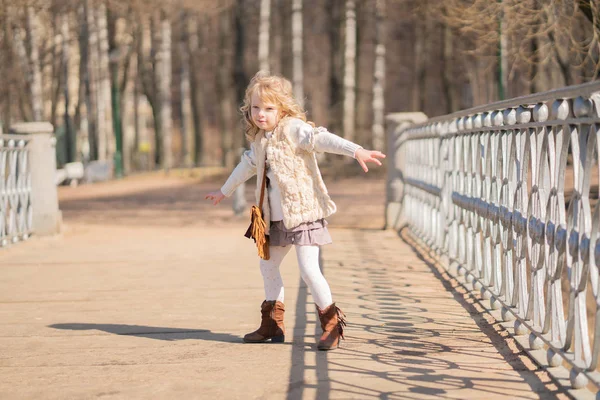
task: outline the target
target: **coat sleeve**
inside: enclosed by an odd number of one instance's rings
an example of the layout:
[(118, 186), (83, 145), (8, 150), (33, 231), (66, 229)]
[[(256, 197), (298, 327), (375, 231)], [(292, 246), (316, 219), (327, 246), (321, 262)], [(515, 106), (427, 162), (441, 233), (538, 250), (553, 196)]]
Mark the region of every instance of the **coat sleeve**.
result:
[(356, 150), (363, 148), (357, 144), (356, 144), (330, 132), (324, 127), (313, 127), (307, 123), (303, 123), (297, 127), (298, 141), (298, 146), (306, 151), (313, 152), (324, 152), (354, 157)]
[(257, 169), (255, 156), (254, 143), (252, 143), (251, 148), (243, 153), (241, 160), (235, 168), (225, 183), (221, 188), (221, 192), (227, 197), (229, 197), (233, 194), (237, 187), (255, 175)]

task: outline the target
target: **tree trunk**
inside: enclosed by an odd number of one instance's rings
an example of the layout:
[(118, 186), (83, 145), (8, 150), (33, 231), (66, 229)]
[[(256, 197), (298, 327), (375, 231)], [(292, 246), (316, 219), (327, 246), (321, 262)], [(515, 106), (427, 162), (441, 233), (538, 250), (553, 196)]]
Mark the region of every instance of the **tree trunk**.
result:
[(376, 1), (370, 1), (360, 0), (356, 2), (356, 23), (357, 27), (356, 56), (356, 63), (355, 114), (354, 141), (372, 148), (373, 134), (372, 136), (373, 114), (373, 86), (374, 88), (375, 70), (377, 25), (376, 18)]
[(499, 4), (501, 8), (500, 12), (499, 21), (500, 38), (499, 39), (499, 58), (498, 66), (499, 70), (498, 77), (498, 99), (503, 100), (508, 96), (510, 96), (508, 92), (508, 37), (506, 33), (507, 25), (505, 12), (502, 0), (501, 0)]
[(423, 93), (425, 84), (424, 85), (426, 72), (424, 59), (425, 57), (425, 47), (424, 42), (426, 39), (424, 26), (425, 24), (419, 16), (414, 20), (415, 28), (414, 64), (412, 94), (412, 103), (411, 105), (412, 111), (423, 111), (424, 105), (423, 99), (425, 94)]
[[(236, 104), (241, 104), (243, 100), (248, 82), (248, 78), (244, 66), (244, 54), (247, 50), (246, 41), (246, 28), (244, 10), (244, 0), (238, 0), (238, 7), (235, 13), (235, 43), (233, 72), (234, 76), (235, 96), (235, 100)], [(233, 137), (233, 145), (237, 152), (243, 151), (245, 144), (245, 137), (240, 129), (240, 124), (236, 123), (234, 131), (236, 132)], [(238, 110), (236, 106), (236, 115)], [(236, 121), (240, 119), (235, 118)]]
[[(279, 30), (276, 34), (272, 28), (270, 35), (272, 37), (277, 35), (280, 46), (279, 50), (277, 54), (278, 58), (279, 68), (281, 75), (288, 77), (293, 81), (293, 57), (293, 49), (294, 43), (293, 39), (294, 21), (293, 22), (294, 14), (293, 10), (296, 2), (298, 2), (300, 6), (300, 18), (299, 22), (302, 30), (302, 0), (278, 0), (278, 4), (275, 6), (278, 11), (280, 23), (279, 24)], [(275, 57), (270, 57), (272, 61)]]
[(37, 16), (36, 16), (33, 6), (27, 6), (27, 35), (29, 39), (30, 51), (30, 55), (29, 59), (30, 63), (30, 84), (32, 108), (34, 121), (40, 121), (44, 118), (43, 113), (42, 76), (39, 55), (39, 41)]
[[(51, 106), (50, 113), (50, 122), (54, 128), (58, 126), (57, 120), (58, 106), (61, 96), (65, 77), (63, 64), (64, 60), (62, 53), (63, 44), (62, 19), (58, 13), (53, 16), (53, 24), (52, 28), (54, 41), (50, 51), (51, 55), (50, 64), (51, 68), (50, 91)], [(67, 157), (67, 153), (66, 144), (65, 145), (65, 157)], [(66, 142), (66, 135), (65, 137), (65, 144)]]
[(97, 41), (96, 30), (93, 15), (93, 11), (90, 9), (89, 0), (84, 0), (84, 9), (82, 21), (82, 34), (80, 43), (81, 49), (81, 59), (85, 64), (84, 79), (86, 106), (86, 115), (88, 123), (87, 131), (89, 144), (89, 160), (97, 160), (99, 155), (99, 150), (97, 126), (97, 113), (96, 102), (97, 104), (95, 78), (96, 74), (93, 66), (97, 64), (96, 50)]
[[(204, 38), (201, 38), (199, 32), (200, 27), (197, 15), (190, 15), (186, 27), (188, 38), (188, 51), (190, 55), (190, 74), (191, 100), (193, 124), (193, 162), (198, 166), (203, 164), (204, 160), (204, 135), (202, 122), (203, 118), (203, 87), (199, 78), (201, 62), (200, 51), (204, 46)], [(200, 45), (202, 39), (202, 47)]]
[(26, 77), (25, 83), (26, 89), (24, 92), (17, 84), (17, 93), (23, 93), (23, 95), (17, 95), (15, 100), (18, 100), (23, 120), (28, 121), (34, 120), (33, 109), (33, 97), (32, 78), (33, 74), (32, 69), (32, 65), (30, 61), (30, 57), (28, 57), (25, 43), (26, 37), (25, 38), (22, 31), (18, 26), (14, 27), (13, 38), (15, 48), (18, 61), (18, 66)]
[(180, 61), (180, 74), (181, 118), (182, 146), (182, 158), (184, 167), (191, 167), (193, 164), (192, 154), (193, 126), (191, 96), (190, 71), (190, 54), (187, 48), (187, 44), (189, 40), (188, 31), (187, 27), (189, 22), (185, 10), (180, 13), (181, 27), (181, 35), (179, 43)]
[(66, 149), (66, 162), (73, 162), (76, 158), (76, 143), (71, 124), (71, 120), (69, 111), (70, 105), (69, 65), (70, 61), (70, 41), (69, 18), (69, 14), (65, 13), (61, 18), (62, 56), (64, 88), (64, 126)]
[(385, 20), (386, 0), (376, 0), (376, 32), (375, 55), (374, 70), (373, 93), (373, 123), (372, 127), (373, 137), (373, 148), (381, 150), (385, 149), (385, 130), (384, 126), (385, 120), (385, 52), (386, 52), (385, 41), (386, 36), (385, 31)]
[(446, 106), (446, 113), (449, 114), (457, 111), (459, 107), (456, 92), (456, 86), (455, 81), (457, 77), (454, 73), (454, 55), (453, 36), (451, 28), (448, 24), (443, 23), (442, 28), (442, 90), (444, 95)]
[[(138, 85), (137, 106), (138, 113), (137, 126), (137, 140), (136, 151), (138, 151), (139, 162), (147, 169), (151, 169), (161, 164), (162, 144), (161, 140), (159, 100), (160, 95), (157, 86), (156, 76), (159, 62), (158, 47), (159, 38), (158, 36), (157, 19), (153, 17), (147, 18), (141, 14), (137, 16), (139, 22), (137, 32), (138, 41), (137, 46)], [(153, 129), (149, 131), (147, 122), (150, 115), (152, 116)], [(154, 146), (150, 145), (153, 139)], [(148, 114), (148, 107), (151, 109)]]
[(536, 82), (539, 68), (538, 69), (539, 61), (539, 45), (538, 43), (539, 39), (535, 34), (531, 39), (530, 45), (532, 57), (532, 62), (530, 67), (529, 74), (530, 93), (538, 93), (538, 86)]
[[(6, 0), (2, 1), (2, 14), (1, 14), (3, 26), (3, 37), (2, 46), (4, 62), (1, 64), (2, 68), (0, 71), (3, 77), (9, 77), (11, 76), (13, 61), (14, 61), (12, 40), (9, 19), (9, 7)], [(11, 124), (12, 116), (11, 108), (12, 104), (12, 90), (13, 86), (12, 79), (7, 79), (6, 83), (2, 89), (4, 91), (5, 95), (2, 113), (2, 124), (0, 124), (0, 132), (4, 130), (8, 132)]]
[(293, 0), (292, 7), (292, 44), (293, 66), (293, 86), (294, 96), (300, 105), (304, 108), (303, 69), (303, 17), (302, 6), (303, 0)]
[(97, 105), (98, 109), (98, 126), (99, 148), (99, 159), (112, 161), (114, 156), (115, 146), (112, 130), (111, 93), (111, 87), (109, 71), (109, 62), (108, 49), (109, 51), (106, 12), (106, 5), (100, 2), (94, 10), (95, 12), (98, 39), (97, 44), (98, 64), (98, 84), (97, 95), (98, 101)]
[(344, 59), (342, 51), (343, 47), (341, 43), (341, 31), (343, 7), (343, 3), (338, 0), (328, 0), (326, 6), (328, 13), (328, 24), (329, 28), (328, 32), (330, 44), (330, 54), (331, 58), (329, 76), (330, 101), (327, 125), (332, 132), (336, 132), (342, 129), (343, 125), (342, 121), (343, 117), (342, 109), (343, 85), (343, 77), (342, 73), (344, 64)]
[[(84, 104), (85, 92), (85, 81), (87, 62), (85, 58), (86, 54), (83, 50), (83, 41), (85, 22), (85, 13), (83, 1), (77, 10), (77, 17), (79, 21), (83, 21), (80, 24), (80, 28), (78, 33), (79, 55), (78, 81), (77, 94), (77, 101), (75, 108), (73, 119), (73, 134), (75, 138), (74, 143), (86, 143), (87, 138), (83, 135), (86, 130), (83, 126), (82, 109)], [(81, 155), (83, 156), (85, 145), (81, 146)], [(79, 151), (76, 150), (76, 154), (79, 155)]]
[(269, 70), (269, 43), (270, 37), (269, 33), (270, 29), (271, 1), (269, 0), (261, 0), (260, 7), (260, 14), (259, 37), (258, 55), (259, 63), (259, 69), (267, 71)]
[[(112, 118), (110, 119), (113, 135), (109, 135), (109, 140), (112, 157), (114, 161), (114, 169), (116, 177), (122, 177), (124, 173), (124, 136), (122, 119), (124, 116), (123, 112), (124, 97), (128, 79), (128, 73), (131, 55), (135, 45), (131, 45), (127, 53), (123, 54), (122, 51), (125, 47), (120, 45), (119, 40), (124, 35), (117, 32), (117, 25), (118, 17), (111, 7), (107, 7), (105, 15), (107, 29), (108, 59), (110, 99), (110, 109)], [(122, 83), (120, 76), (121, 63), (123, 63), (123, 76)]]
[(231, 10), (226, 10), (221, 13), (219, 20), (219, 56), (217, 76), (218, 81), (217, 88), (217, 96), (219, 103), (219, 122), (221, 133), (222, 165), (228, 168), (233, 168), (235, 161), (235, 153), (233, 150), (233, 129), (232, 122), (234, 113), (232, 95), (232, 85), (231, 80), (233, 67), (231, 54), (232, 36), (232, 31)]
[(129, 62), (131, 64), (127, 70), (127, 82), (120, 97), (121, 103), (120, 109), (121, 121), (122, 143), (122, 157), (123, 171), (124, 175), (129, 175), (133, 169), (132, 157), (137, 150), (139, 143), (139, 138), (137, 129), (138, 115), (137, 104), (138, 106), (138, 96), (139, 92), (136, 73), (137, 67), (137, 55), (133, 53)]
[[(238, 103), (242, 102), (245, 94), (245, 90), (248, 82), (244, 67), (244, 54), (246, 47), (245, 35), (244, 0), (237, 0), (237, 8), (235, 12), (235, 31), (234, 76), (236, 99)], [(240, 215), (244, 213), (247, 207), (245, 196), (246, 183), (242, 183), (236, 190), (234, 194), (232, 207), (235, 215)], [(236, 161), (240, 159), (245, 149), (245, 138), (241, 130), (237, 124), (232, 139), (232, 144), (236, 157)], [(267, 29), (267, 37), (269, 33)]]
[[(131, 153), (132, 160), (130, 166), (131, 164), (132, 170), (134, 165), (139, 166), (135, 162), (138, 160), (140, 153), (141, 136), (144, 129), (141, 125), (140, 110), (140, 98), (143, 91), (141, 81), (139, 74), (136, 74), (133, 84), (133, 102), (132, 106), (133, 108), (134, 130), (133, 147)], [(140, 60), (139, 49), (134, 56), (136, 71), (140, 71)], [(127, 165), (127, 162), (124, 158), (124, 165)], [(142, 29), (136, 28), (137, 33)]]
[(550, 40), (551, 46), (554, 51), (555, 59), (559, 67), (564, 80), (564, 84), (569, 87), (572, 83), (570, 68), (567, 60), (564, 60), (559, 50), (559, 45), (556, 40), (555, 36), (553, 32), (548, 32), (548, 37)]
[[(537, 93), (539, 85), (538, 86), (536, 82), (539, 69), (540, 60), (539, 53), (539, 38), (538, 27), (534, 24), (531, 26), (532, 32), (530, 42), (531, 62), (529, 68), (528, 74), (529, 82), (529, 93)], [(532, 8), (535, 15), (539, 15), (540, 8), (540, 4), (538, 0), (532, 0)], [(538, 18), (535, 22), (539, 22)]]
[(346, 25), (345, 32), (344, 72), (344, 101), (343, 124), (343, 134), (346, 139), (352, 141), (355, 139), (355, 122), (356, 100), (356, 38), (357, 34), (356, 25), (356, 8), (355, 0), (346, 0), (346, 10), (345, 21)]
[(161, 55), (158, 71), (159, 71), (158, 84), (160, 92), (161, 127), (163, 151), (162, 158), (163, 162), (162, 167), (167, 170), (173, 168), (172, 147), (172, 121), (171, 98), (171, 87), (172, 73), (171, 50), (172, 46), (171, 35), (171, 25), (169, 20), (162, 12), (160, 27), (160, 45), (159, 52)]

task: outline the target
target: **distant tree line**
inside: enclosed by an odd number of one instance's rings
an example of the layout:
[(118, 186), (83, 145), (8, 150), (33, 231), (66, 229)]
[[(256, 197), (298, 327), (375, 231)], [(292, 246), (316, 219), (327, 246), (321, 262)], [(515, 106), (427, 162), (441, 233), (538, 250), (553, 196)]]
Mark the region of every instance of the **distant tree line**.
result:
[(60, 163), (72, 161), (113, 160), (123, 164), (125, 173), (144, 169), (210, 165), (233, 166), (239, 158), (239, 149), (245, 146), (238, 110), (248, 81), (256, 71), (263, 68), (290, 78), (312, 121), (367, 147), (384, 148), (384, 114), (401, 111), (423, 111), (431, 117), (494, 101), (597, 79), (599, 71), (600, 2), (596, 0), (241, 0), (118, 0), (0, 0), (0, 120), (4, 131), (14, 122), (48, 120), (56, 127)]

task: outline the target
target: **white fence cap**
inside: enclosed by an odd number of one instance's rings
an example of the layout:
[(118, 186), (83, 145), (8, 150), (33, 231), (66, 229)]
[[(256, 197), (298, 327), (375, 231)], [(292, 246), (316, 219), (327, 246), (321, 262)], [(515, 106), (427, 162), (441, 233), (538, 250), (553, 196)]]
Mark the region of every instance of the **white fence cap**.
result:
[(23, 122), (14, 124), (10, 128), (10, 132), (16, 134), (27, 134), (54, 133), (54, 128), (50, 122)]

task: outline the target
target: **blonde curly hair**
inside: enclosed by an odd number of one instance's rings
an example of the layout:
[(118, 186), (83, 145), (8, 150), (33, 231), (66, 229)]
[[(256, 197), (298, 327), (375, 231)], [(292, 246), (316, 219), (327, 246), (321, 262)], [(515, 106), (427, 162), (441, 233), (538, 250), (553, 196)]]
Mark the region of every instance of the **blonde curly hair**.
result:
[(272, 75), (266, 71), (258, 71), (251, 80), (245, 92), (244, 102), (240, 110), (243, 116), (245, 127), (245, 135), (248, 141), (254, 141), (256, 134), (261, 130), (253, 122), (251, 116), (251, 102), (253, 94), (257, 93), (261, 100), (275, 105), (279, 108), (278, 122), (287, 117), (291, 117), (298, 118), (310, 124), (314, 127), (313, 123), (307, 120), (305, 111), (298, 103), (294, 97), (291, 82), (287, 79), (276, 75)]

